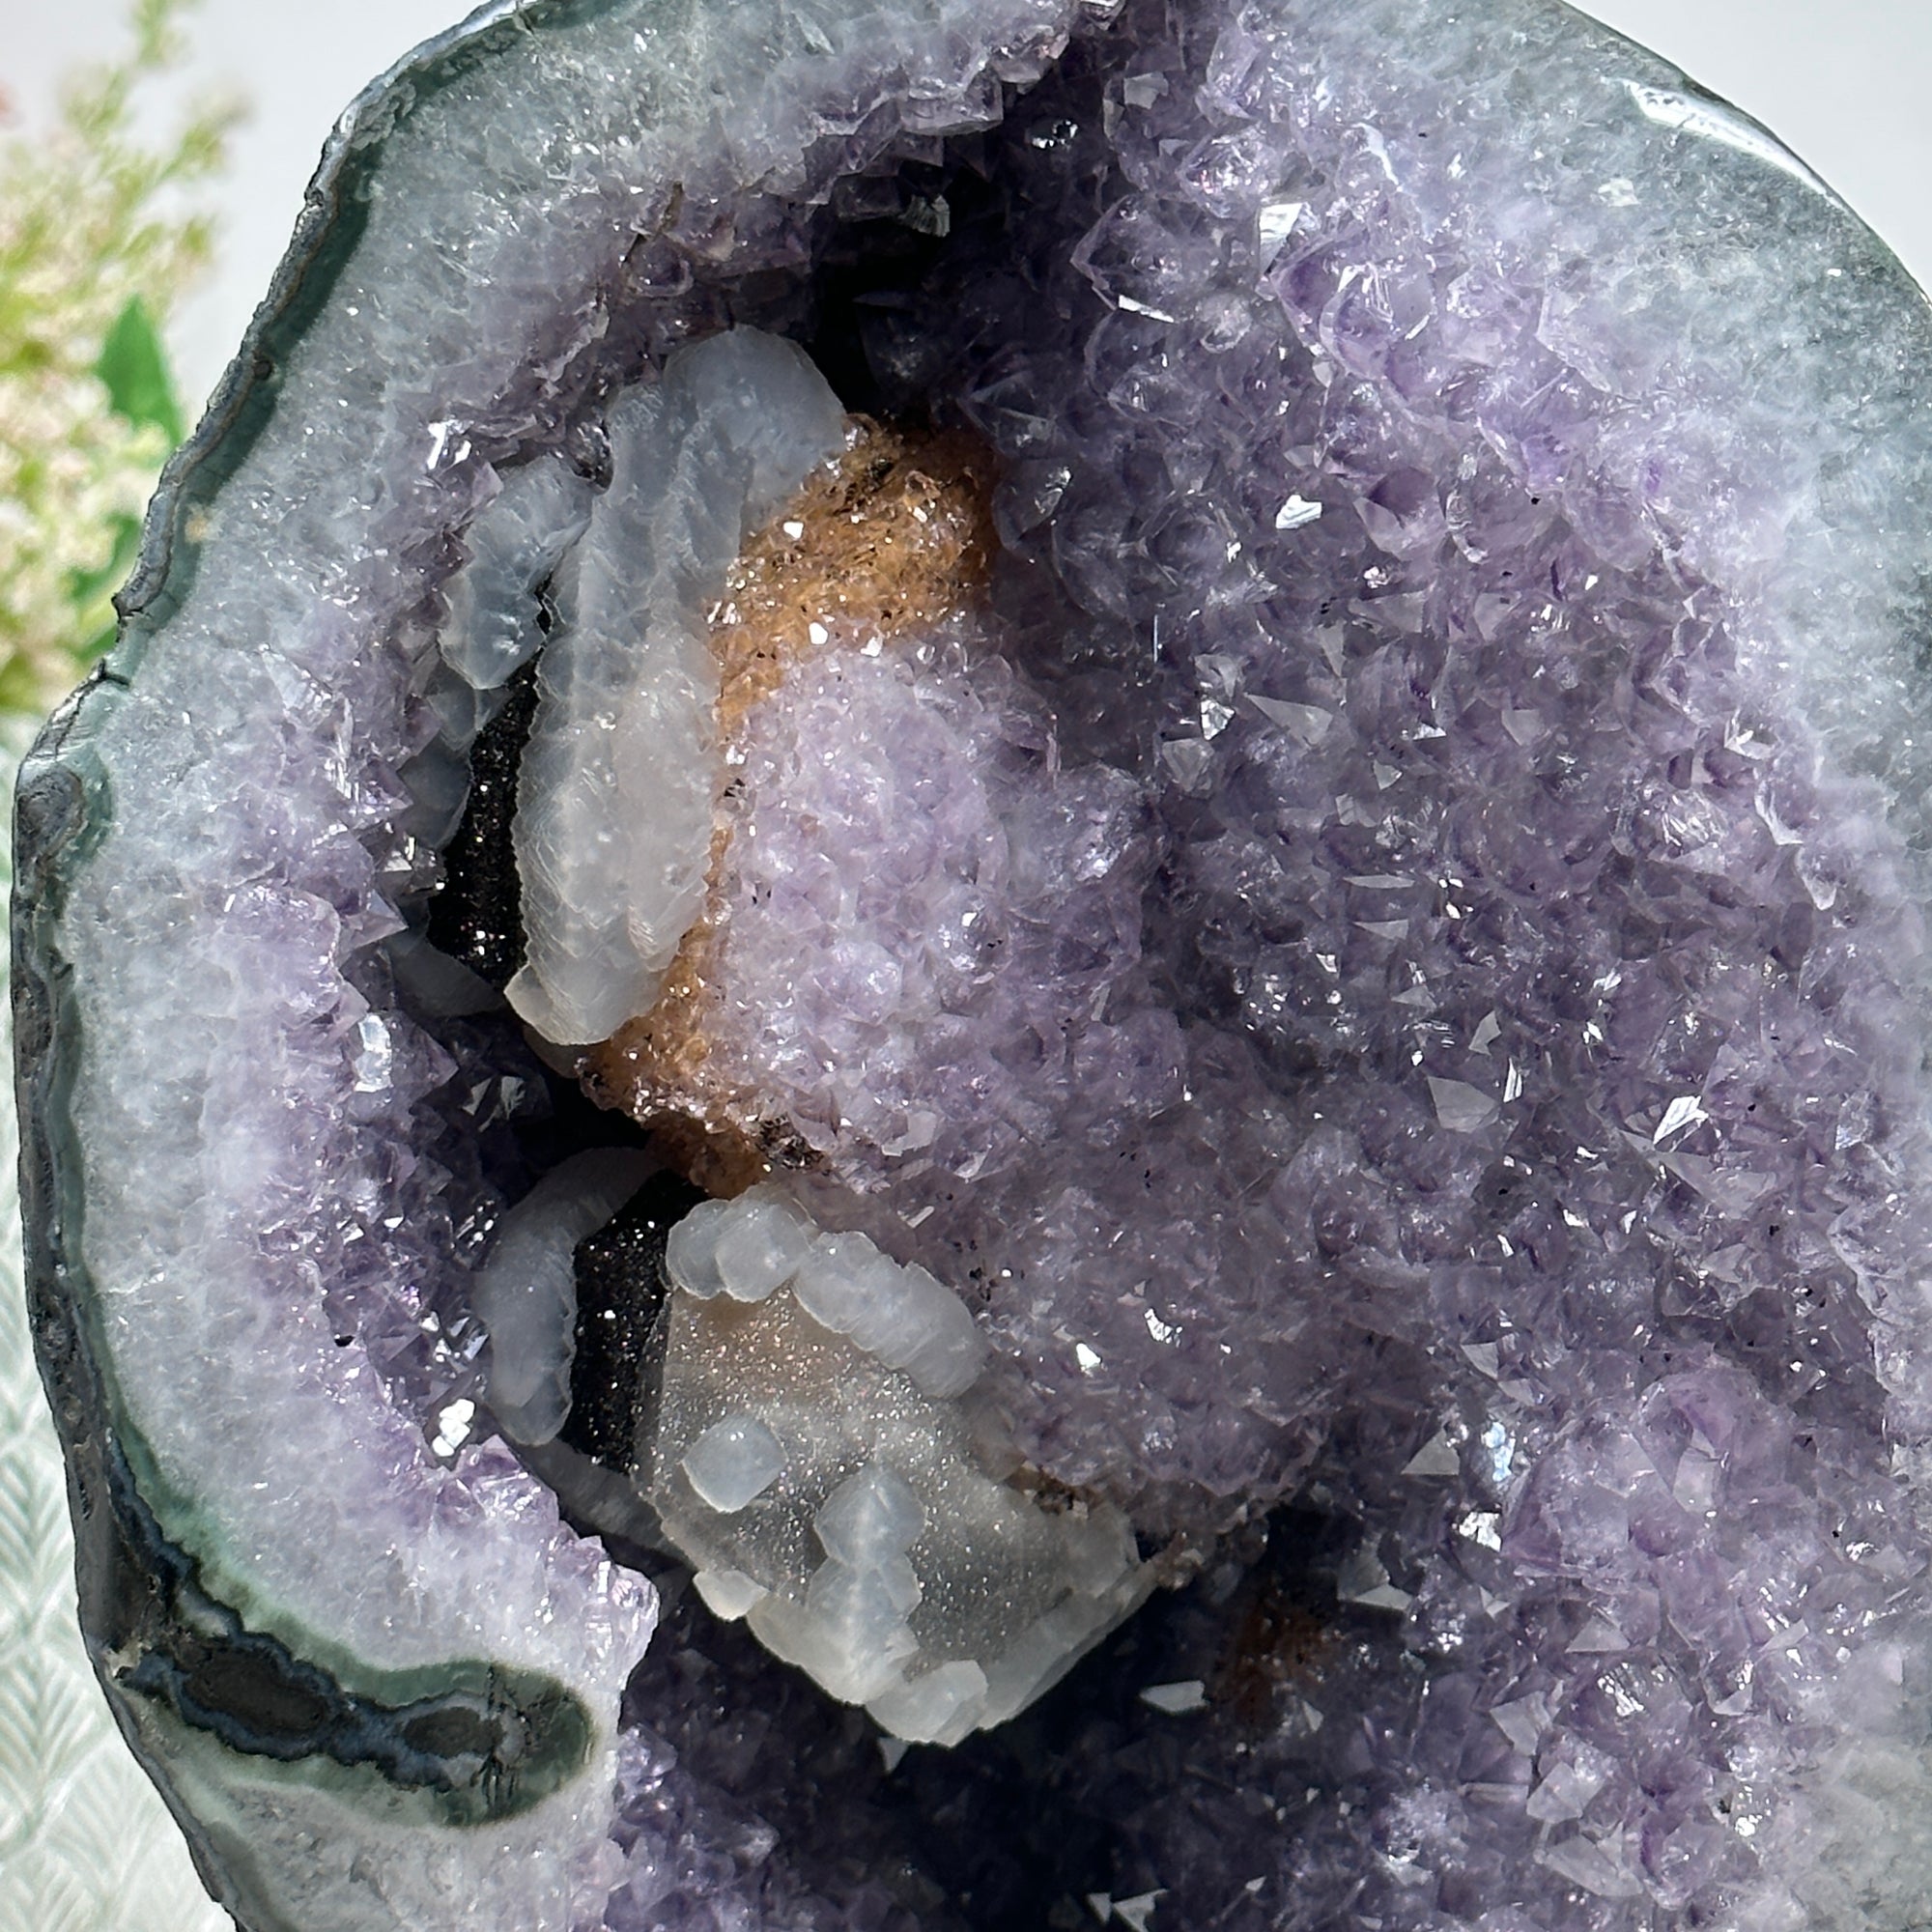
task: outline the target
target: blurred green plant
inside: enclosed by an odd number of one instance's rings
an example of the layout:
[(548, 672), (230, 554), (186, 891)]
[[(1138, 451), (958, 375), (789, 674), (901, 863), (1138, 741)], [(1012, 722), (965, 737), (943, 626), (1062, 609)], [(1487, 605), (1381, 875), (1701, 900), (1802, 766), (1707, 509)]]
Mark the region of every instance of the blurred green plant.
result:
[(182, 53), (181, 18), (196, 0), (133, 0), (130, 47), (121, 59), (78, 72), (64, 91), (57, 124), (45, 134), (10, 133), (0, 145), (0, 712), (42, 712), (113, 641), (111, 596), (128, 575), (138, 549), (141, 513), (162, 465), (185, 432), (159, 328), (211, 250), (210, 220), (192, 208), (192, 187), (219, 168), (232, 108), (195, 107), (171, 136), (150, 143), (136, 127), (144, 86), (177, 66)]

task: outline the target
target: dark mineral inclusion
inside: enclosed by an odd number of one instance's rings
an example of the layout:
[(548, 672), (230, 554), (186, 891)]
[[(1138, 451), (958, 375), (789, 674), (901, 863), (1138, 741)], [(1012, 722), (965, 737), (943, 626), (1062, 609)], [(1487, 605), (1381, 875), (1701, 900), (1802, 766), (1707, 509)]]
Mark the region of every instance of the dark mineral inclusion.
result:
[[(1930, 317), (1897, 264), (1775, 139), (1657, 61), (1549, 0), (536, 0), (489, 7), (369, 91), (333, 140), (283, 270), (207, 421), (157, 497), (116, 656), (48, 728), (19, 785), (14, 973), (35, 1332), (73, 1477), (85, 1630), (123, 1727), (186, 1827), (209, 1886), (251, 1931), (851, 1926), (1909, 1932), (1932, 1920), (1924, 957)], [(703, 908), (705, 1117), (670, 1083), (636, 1125), (583, 1099), (574, 1055), (532, 1045), (496, 990), (524, 963), (514, 836), (528, 704), (453, 674), (451, 578), (515, 509), (535, 547), (495, 614), (535, 653), (586, 569), (571, 547), (626, 487), (604, 428), (682, 346), (731, 327), (804, 343), (850, 410), (987, 450), (994, 551), (966, 612), (802, 648), (734, 739)], [(778, 1151), (765, 1184), (964, 1297), (1029, 1508), (1124, 1511), (1162, 1590), (1032, 1709), (953, 1747), (904, 1747), (704, 1608), (641, 1501), (619, 1522), (568, 1470), (623, 1493), (648, 1425), (664, 1232), (736, 1159)], [(471, 1286), (505, 1209), (575, 1152), (613, 1145), (660, 1161), (658, 1191), (580, 1247), (563, 1449), (520, 1459), (495, 1426)], [(704, 728), (649, 748), (666, 797), (716, 752)]]

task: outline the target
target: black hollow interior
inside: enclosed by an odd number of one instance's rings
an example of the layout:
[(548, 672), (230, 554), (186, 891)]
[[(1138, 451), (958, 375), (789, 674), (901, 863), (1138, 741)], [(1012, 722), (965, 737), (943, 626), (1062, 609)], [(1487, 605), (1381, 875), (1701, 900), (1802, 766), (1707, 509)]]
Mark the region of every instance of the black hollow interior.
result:
[(500, 991), (521, 966), (524, 958), (520, 886), (511, 840), (522, 754), (537, 709), (534, 663), (512, 678), (505, 703), (480, 732), (471, 750), (469, 796), (459, 828), (440, 853), (445, 877), (428, 907), (427, 938)]
[(662, 1269), (669, 1230), (703, 1198), (700, 1192), (668, 1170), (653, 1177), (616, 1218), (580, 1244), (575, 1257), (579, 1300), (570, 1408), (560, 1438), (570, 1447), (621, 1475), (633, 1471), (639, 1431), (648, 1421), (646, 1406), (655, 1377), (654, 1345), (666, 1292)]

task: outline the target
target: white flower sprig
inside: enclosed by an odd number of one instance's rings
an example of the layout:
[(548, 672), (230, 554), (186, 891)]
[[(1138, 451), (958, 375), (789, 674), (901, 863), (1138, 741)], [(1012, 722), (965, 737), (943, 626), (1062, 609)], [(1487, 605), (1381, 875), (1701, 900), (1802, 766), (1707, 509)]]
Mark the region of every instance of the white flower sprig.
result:
[(219, 166), (232, 109), (196, 107), (170, 139), (150, 145), (134, 127), (141, 89), (180, 60), (179, 18), (193, 0), (134, 0), (131, 47), (121, 60), (78, 73), (65, 91), (58, 123), (44, 137), (16, 133), (0, 142), (0, 711), (40, 711), (58, 698), (112, 639), (111, 596), (132, 565), (143, 506), (183, 427), (160, 346), (159, 326), (210, 252), (210, 221), (192, 207), (192, 188)]

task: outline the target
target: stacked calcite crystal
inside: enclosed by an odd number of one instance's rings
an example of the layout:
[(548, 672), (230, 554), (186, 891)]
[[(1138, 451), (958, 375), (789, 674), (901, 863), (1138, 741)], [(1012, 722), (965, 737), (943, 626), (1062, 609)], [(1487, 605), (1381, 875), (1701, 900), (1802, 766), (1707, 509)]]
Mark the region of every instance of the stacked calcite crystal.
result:
[(744, 1619), (764, 1645), (846, 1701), (861, 1703), (898, 1740), (957, 1744), (970, 1730), (1012, 1718), (1148, 1593), (1149, 1582), (1122, 1511), (1109, 1504), (1048, 1511), (1002, 1480), (1020, 1460), (1006, 1446), (998, 1419), (961, 1402), (978, 1383), (986, 1345), (958, 1299), (923, 1268), (896, 1264), (863, 1235), (819, 1233), (776, 1194), (757, 1188), (730, 1203), (707, 1202), (675, 1227), (667, 1247), (670, 1286), (658, 1409), (649, 1443), (650, 1499), (671, 1544), (695, 1565), (694, 1587), (718, 1616)]
[(1772, 136), (1554, 0), (927, 0), (525, 2), (429, 47), (348, 117), (235, 375), (157, 501), (117, 657), (50, 728), (21, 782), (16, 969), (36, 1333), (73, 1471), (84, 1625), (120, 1720), (185, 1824), (211, 1887), (252, 1932), (1191, 1926), (1343, 1932), (1913, 1932), (1932, 1919), (1932, 1404), (1925, 1065), (1932, 313), (1883, 247)]

